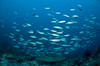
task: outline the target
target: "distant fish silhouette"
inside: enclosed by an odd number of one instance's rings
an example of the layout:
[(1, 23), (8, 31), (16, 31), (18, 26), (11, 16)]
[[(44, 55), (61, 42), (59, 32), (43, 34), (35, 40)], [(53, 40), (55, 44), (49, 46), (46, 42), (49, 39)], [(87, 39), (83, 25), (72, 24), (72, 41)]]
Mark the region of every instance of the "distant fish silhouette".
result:
[(36, 14), (31, 15), (34, 16), (36, 16)]
[(77, 8), (81, 11), (83, 10), (81, 8)]

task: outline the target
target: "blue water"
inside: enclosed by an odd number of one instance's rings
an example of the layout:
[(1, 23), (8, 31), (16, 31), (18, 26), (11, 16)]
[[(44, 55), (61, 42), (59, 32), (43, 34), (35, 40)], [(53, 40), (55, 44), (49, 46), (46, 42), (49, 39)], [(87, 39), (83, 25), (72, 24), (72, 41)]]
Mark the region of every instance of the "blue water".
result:
[[(94, 49), (99, 46), (100, 42), (99, 40), (100, 36), (100, 25), (97, 24), (100, 24), (100, 1), (98, 0), (80, 0), (82, 1), (78, 0), (0, 0), (0, 26), (4, 25), (6, 27), (0, 27), (0, 46), (6, 47), (10, 46), (14, 46), (11, 44), (15, 44), (16, 43), (12, 42), (10, 38), (8, 38), (9, 34), (12, 33), (16, 34), (18, 38), (20, 36), (18, 35), (23, 35), (26, 40), (29, 39), (30, 39), (28, 33), (27, 35), (27, 31), (30, 29), (35, 30), (40, 30), (44, 32), (46, 32), (41, 29), (45, 27), (52, 29), (52, 25), (53, 26), (55, 25), (51, 23), (52, 17), (50, 17), (46, 14), (53, 14), (55, 18), (57, 18), (59, 20), (67, 20), (65, 21), (73, 20), (72, 18), (67, 18), (62, 16), (62, 14), (66, 14), (70, 16), (75, 15), (73, 14), (78, 15), (79, 15), (79, 18), (75, 19), (74, 20), (79, 22), (75, 25), (71, 25), (71, 26), (75, 26), (79, 28), (81, 28), (83, 24), (86, 24), (94, 28), (87, 31), (91, 32), (95, 32), (96, 37), (94, 37), (90, 39), (91, 41), (90, 43), (86, 44), (84, 40), (80, 42), (82, 43), (79, 44), (83, 44), (87, 46), (83, 48), (78, 48), (77, 50), (78, 54), (79, 52), (84, 50), (84, 48), (87, 49), (85, 48), (90, 48)], [(74, 36), (85, 37), (89, 37), (90, 35), (83, 34), (83, 35), (78, 34), (78, 32), (82, 29), (71, 29), (67, 31), (68, 30), (64, 29), (64, 32), (70, 34), (72, 35), (70, 36), (72, 36), (76, 35)], [(96, 18), (96, 19), (92, 21), (95, 21), (95, 24), (91, 24), (87, 22), (84, 21), (84, 18), (87, 17), (91, 19), (92, 20), (90, 17), (90, 15), (94, 15)], [(12, 23), (13, 22), (15, 22), (19, 25), (14, 25), (19, 29), (20, 29), (21, 32), (18, 32), (18, 33), (11, 27), (14, 26)], [(27, 23), (32, 24), (32, 27), (25, 28), (21, 26), (24, 24)], [(43, 41), (44, 42), (44, 46), (46, 47), (52, 47), (53, 45), (51, 46), (50, 43)], [(83, 7), (81, 7), (82, 11), (78, 10), (79, 6), (76, 5), (79, 4)], [(35, 18), (35, 17), (31, 15), (35, 14), (39, 15), (39, 18)], [(61, 12), (61, 15), (57, 15), (53, 12)], [(46, 7), (50, 7), (50, 10), (45, 10), (44, 8)], [(75, 9), (75, 11), (69, 11), (69, 9)], [(60, 26), (63, 28), (66, 25), (64, 24)], [(40, 37), (41, 35), (36, 34), (36, 36)], [(5, 23), (2, 23), (2, 21), (3, 19)], [(63, 52), (59, 52), (63, 54), (64, 51), (61, 51)], [(33, 10), (34, 7), (37, 10)], [(17, 12), (17, 14), (14, 14), (14, 12)], [(84, 32), (87, 28), (83, 30)], [(45, 37), (49, 37), (48, 35)], [(40, 49), (39, 47), (36, 49)], [(35, 39), (36, 41), (38, 40), (36, 39)], [(63, 48), (66, 49), (66, 47)], [(52, 48), (51, 50), (53, 51)], [(78, 50), (81, 49), (80, 51)], [(89, 44), (89, 46), (87, 45)], [(26, 49), (28, 49), (27, 47)], [(26, 15), (27, 14), (29, 15)], [(43, 27), (40, 27), (41, 26)]]

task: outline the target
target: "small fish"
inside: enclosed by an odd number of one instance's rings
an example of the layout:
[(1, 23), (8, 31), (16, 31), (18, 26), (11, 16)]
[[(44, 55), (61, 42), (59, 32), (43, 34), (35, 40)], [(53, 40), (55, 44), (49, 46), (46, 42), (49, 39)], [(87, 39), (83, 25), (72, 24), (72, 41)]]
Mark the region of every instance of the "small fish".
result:
[(50, 8), (51, 7), (46, 7), (43, 9), (49, 10)]
[(62, 29), (62, 27), (56, 26), (53, 27), (57, 29)]
[(32, 38), (38, 38), (35, 36), (29, 36)]
[(64, 14), (62, 15), (68, 18), (71, 16)]
[(70, 9), (70, 11), (75, 11), (75, 9)]
[(55, 42), (60, 42), (60, 39), (50, 39), (50, 41)]
[(83, 10), (81, 8), (77, 8), (81, 11)]
[(34, 14), (31, 16), (36, 16), (38, 14)]
[(76, 15), (71, 16), (74, 18), (78, 18), (80, 16)]
[(33, 34), (35, 32), (31, 30), (27, 32), (30, 34)]
[(68, 22), (65, 24), (73, 24), (73, 22)]
[(65, 23), (67, 21), (63, 20), (61, 21), (57, 22), (59, 23)]
[(56, 12), (56, 14), (61, 14), (61, 12)]
[(26, 25), (30, 27), (32, 25), (28, 23)]

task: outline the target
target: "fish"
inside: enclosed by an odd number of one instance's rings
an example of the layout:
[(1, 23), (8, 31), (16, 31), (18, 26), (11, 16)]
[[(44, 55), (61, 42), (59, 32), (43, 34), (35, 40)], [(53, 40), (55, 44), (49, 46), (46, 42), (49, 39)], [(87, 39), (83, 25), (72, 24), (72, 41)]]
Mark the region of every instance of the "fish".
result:
[(38, 14), (34, 14), (31, 16), (36, 16)]
[(58, 26), (54, 26), (54, 28), (58, 29), (62, 29), (62, 27)]
[(57, 22), (59, 23), (65, 23), (67, 21), (63, 20), (61, 21)]
[(61, 36), (58, 34), (50, 34), (53, 36)]
[(31, 15), (35, 17), (39, 17), (39, 15), (35, 14)]
[(33, 25), (30, 25), (32, 24), (26, 23), (26, 26), (30, 26), (29, 27)]
[(29, 36), (32, 38), (36, 38), (38, 37), (31, 35), (33, 36)]
[(83, 11), (82, 8), (78, 8), (78, 10)]
[(65, 24), (74, 24), (74, 22), (68, 22)]
[(56, 12), (56, 14), (61, 14), (61, 12)]
[[(9, 41), (14, 44), (12, 44), (14, 48), (19, 48), (23, 47), (24, 48), (23, 51), (27, 52), (25, 53), (32, 55), (30, 54), (38, 55), (38, 56), (42, 54), (43, 55), (52, 53), (60, 55), (63, 54), (70, 54), (70, 52), (78, 49), (79, 48), (87, 48), (85, 47), (91, 44), (92, 44), (92, 38), (95, 38), (97, 36), (95, 31), (94, 30), (95, 28), (91, 25), (100, 25), (98, 22), (97, 24), (95, 20), (97, 17), (93, 15), (91, 15), (88, 17), (82, 17), (84, 18), (80, 21), (77, 19), (74, 18), (78, 18), (82, 16), (76, 13), (76, 9), (74, 8), (69, 10), (69, 11), (73, 11), (73, 13), (72, 14), (66, 13), (64, 13), (60, 11), (53, 11), (52, 8), (48, 7), (44, 7), (43, 10), (45, 9), (45, 13), (46, 19), (45, 19), (38, 16), (42, 16), (41, 15), (35, 14), (31, 15), (38, 18), (35, 18), (36, 20), (31, 23), (30, 23), (29, 19), (25, 20), (26, 19), (22, 18), (26, 21), (20, 24), (19, 25), (17, 21), (13, 21), (11, 22), (12, 24), (11, 29), (15, 31), (12, 32), (12, 30), (8, 36), (9, 40)], [(80, 4), (79, 6), (78, 4), (79, 8), (77, 8), (81, 11), (83, 11)], [(43, 21), (48, 22), (49, 25), (48, 25)], [(38, 9), (33, 8), (34, 11), (35, 9), (35, 11)], [(15, 35), (18, 33), (19, 36)], [(38, 23), (33, 23), (36, 21)], [(96, 30), (100, 31), (99, 29)], [(24, 32), (24, 33), (21, 32), (25, 31)], [(37, 19), (39, 18), (40, 18), (41, 19)], [(44, 21), (41, 20), (43, 19)], [(85, 22), (80, 22), (83, 21)], [(61, 15), (61, 19), (60, 17)], [(5, 21), (4, 19), (3, 21)], [(18, 28), (19, 27), (21, 28)], [(61, 53), (62, 52), (64, 53)]]
[(60, 39), (50, 39), (50, 41), (55, 42), (60, 42)]
[(33, 30), (29, 30), (28, 32), (29, 34), (33, 34), (35, 32)]
[(49, 10), (50, 8), (51, 7), (46, 7), (43, 9)]
[(65, 17), (70, 18), (70, 16), (65, 14), (62, 15), (65, 16)]
[(71, 16), (74, 18), (78, 18), (80, 16), (76, 15)]
[(70, 9), (70, 11), (75, 11), (75, 9)]

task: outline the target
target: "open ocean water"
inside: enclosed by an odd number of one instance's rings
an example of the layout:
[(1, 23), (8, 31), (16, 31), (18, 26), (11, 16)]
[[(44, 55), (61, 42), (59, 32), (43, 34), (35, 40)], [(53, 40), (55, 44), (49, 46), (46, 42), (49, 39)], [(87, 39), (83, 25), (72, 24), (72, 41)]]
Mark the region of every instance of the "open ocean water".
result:
[[(85, 56), (87, 56), (91, 57), (91, 55), (95, 55), (98, 51), (98, 47), (100, 49), (100, 7), (100, 0), (0, 0), (0, 57), (3, 58), (8, 59), (9, 61), (9, 56), (11, 60), (13, 54), (13, 57), (18, 56), (20, 59), (20, 56), (32, 56), (30, 57), (36, 56), (34, 57), (41, 56), (51, 56), (49, 57), (56, 56), (62, 56), (67, 57), (80, 56), (84, 55), (84, 51), (85, 52)], [(67, 66), (72, 66), (70, 65), (64, 65)], [(85, 65), (84, 64), (82, 65), (85, 66), (87, 65)], [(55, 65), (53, 66), (57, 66), (59, 65)], [(89, 65), (89, 66), (93, 66), (92, 65)], [(94, 66), (96, 66), (97, 65), (93, 65)], [(81, 65), (78, 66), (83, 66)]]

